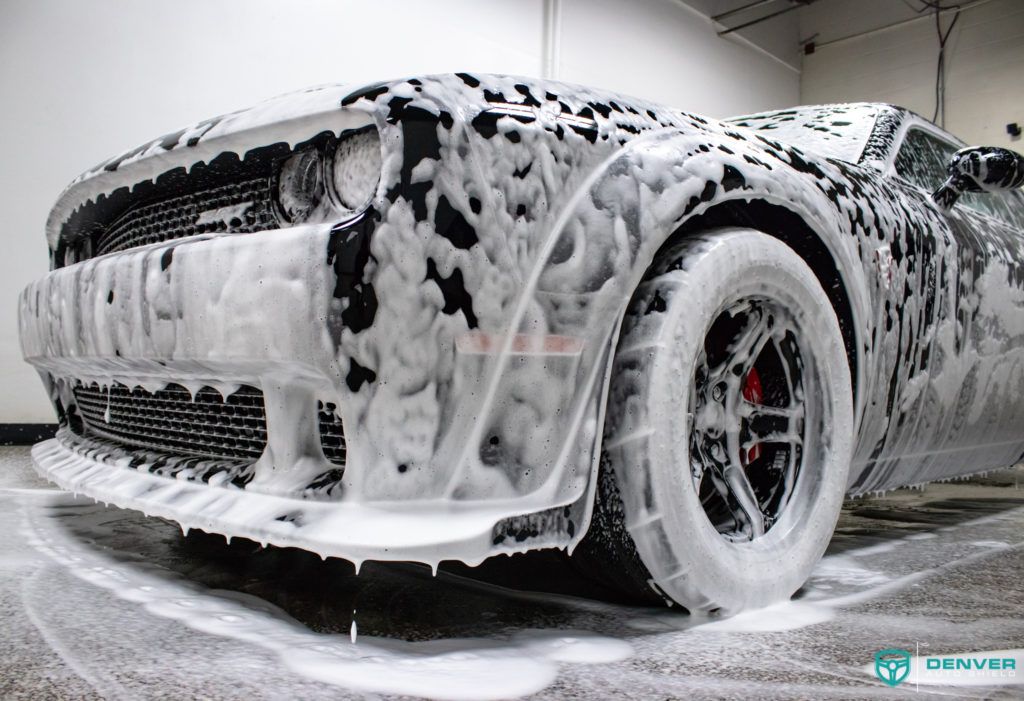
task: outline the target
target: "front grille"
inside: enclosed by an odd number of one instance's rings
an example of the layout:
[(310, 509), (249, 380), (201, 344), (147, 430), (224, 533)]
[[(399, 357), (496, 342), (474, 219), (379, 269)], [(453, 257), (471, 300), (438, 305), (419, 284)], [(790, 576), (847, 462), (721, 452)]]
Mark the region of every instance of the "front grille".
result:
[(242, 158), (231, 152), (222, 153), (208, 162), (197, 163), (188, 168), (174, 168), (153, 179), (122, 187), (80, 205), (62, 225), (57, 248), (53, 254), (53, 265), (57, 268), (103, 254), (122, 251), (149, 244), (160, 243), (204, 233), (249, 233), (278, 227), (273, 192), (277, 164), (293, 152), (287, 144), (279, 143), (251, 150)]
[(275, 190), (280, 165), (298, 151), (313, 147), (322, 153), (332, 153), (339, 137), (331, 131), (322, 131), (307, 140), (293, 144), (275, 142), (239, 152), (226, 151), (207, 161), (196, 162), (188, 167), (175, 167), (153, 178), (124, 185), (80, 204), (61, 224), (56, 248), (51, 252), (54, 269), (101, 255), (202, 234), (251, 233), (279, 227)]
[(265, 176), (225, 184), (182, 194), (131, 208), (94, 238), (94, 256), (206, 233), (248, 233), (272, 228), (277, 224), (271, 203), (270, 178)]
[[(243, 386), (225, 399), (216, 388), (204, 387), (193, 396), (184, 386), (173, 384), (155, 392), (114, 383), (109, 388), (78, 383), (73, 390), (86, 432), (123, 445), (167, 454), (214, 458), (226, 458), (255, 462), (262, 454), (268, 438), (262, 390), (251, 386)], [(320, 406), (319, 427), (324, 454), (331, 463), (345, 465), (346, 447), (342, 423), (331, 404)]]

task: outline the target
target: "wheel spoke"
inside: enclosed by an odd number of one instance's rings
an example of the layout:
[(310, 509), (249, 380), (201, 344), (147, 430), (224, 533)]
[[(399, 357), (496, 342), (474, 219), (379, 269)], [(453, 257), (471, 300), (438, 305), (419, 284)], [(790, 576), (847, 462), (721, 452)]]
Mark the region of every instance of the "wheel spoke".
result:
[(786, 460), (786, 466), (782, 486), (786, 495), (791, 495), (796, 481), (797, 471), (799, 463), (799, 455), (800, 451), (794, 447), (790, 450)]
[(739, 416), (750, 422), (766, 419), (771, 420), (785, 420), (789, 422), (801, 420), (804, 414), (803, 404), (792, 404), (788, 407), (778, 407), (755, 403), (743, 398), (738, 409)]
[(764, 312), (749, 305), (745, 305), (741, 307), (735, 307), (727, 313), (733, 316), (740, 314), (746, 314), (748, 320), (747, 324), (730, 343), (726, 351), (724, 361), (708, 369), (708, 382), (711, 387), (724, 382), (728, 382), (737, 363), (748, 364), (763, 347), (765, 339), (769, 330), (768, 315)]
[(803, 409), (799, 406), (787, 408), (770, 407), (766, 406), (762, 407), (755, 405), (747, 414), (746, 426), (748, 438), (744, 443), (745, 450), (759, 443), (787, 443), (793, 445), (802, 445), (802, 427)]
[(734, 342), (729, 345), (728, 357), (725, 363), (727, 371), (732, 371), (739, 365), (742, 369), (742, 373), (733, 373), (739, 376), (745, 375), (768, 341), (772, 336), (772, 319), (771, 315), (762, 310), (748, 312), (749, 322)]
[(798, 433), (790, 431), (782, 431), (780, 432), (773, 432), (757, 435), (746, 441), (742, 445), (743, 451), (748, 451), (756, 445), (771, 443), (777, 443), (788, 444), (792, 446), (798, 446), (802, 445), (802, 436)]
[(705, 449), (705, 446), (698, 444), (694, 444), (692, 448), (693, 454), (690, 461), (691, 471), (691, 475), (695, 488), (699, 490), (701, 482), (706, 472), (714, 468), (714, 462), (709, 451)]
[(750, 527), (749, 537), (752, 539), (763, 535), (765, 531), (765, 522), (764, 515), (759, 508), (754, 491), (742, 467), (738, 464), (729, 464), (724, 471), (724, 476), (730, 493), (736, 501), (742, 511)]
[[(756, 503), (752, 488), (741, 467), (725, 464), (710, 458), (710, 454), (705, 454), (705, 462), (700, 474), (702, 479), (706, 476), (728, 510), (738, 530), (742, 530), (750, 540), (764, 532), (764, 518)], [(699, 490), (699, 480), (696, 483)]]
[(729, 491), (744, 513), (750, 526), (750, 535), (751, 539), (758, 537), (764, 533), (765, 527), (764, 515), (761, 510), (754, 490), (743, 468), (740, 450), (739, 424), (729, 427), (726, 435), (727, 451), (727, 463), (723, 470), (723, 475), (729, 487)]

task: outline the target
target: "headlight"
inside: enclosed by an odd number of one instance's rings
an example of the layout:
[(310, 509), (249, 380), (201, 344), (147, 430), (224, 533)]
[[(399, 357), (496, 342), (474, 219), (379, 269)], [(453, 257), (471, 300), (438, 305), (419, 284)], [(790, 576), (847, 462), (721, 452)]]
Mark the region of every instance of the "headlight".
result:
[(363, 209), (373, 197), (380, 179), (382, 164), (380, 137), (374, 128), (344, 133), (339, 139), (317, 139), (318, 145), (309, 145), (294, 153), (282, 163), (277, 178), (277, 203), (280, 216), (288, 223), (294, 224), (319, 222), (350, 215)]
[(345, 213), (358, 211), (367, 205), (374, 195), (379, 181), (382, 168), (381, 148), (379, 135), (376, 129), (371, 128), (343, 136), (334, 151), (333, 156), (332, 178), (333, 194), (339, 208)]
[(324, 199), (323, 165), (321, 153), (318, 149), (310, 147), (296, 153), (288, 158), (282, 165), (278, 178), (278, 201), (282, 214), (289, 223), (300, 223), (308, 220)]

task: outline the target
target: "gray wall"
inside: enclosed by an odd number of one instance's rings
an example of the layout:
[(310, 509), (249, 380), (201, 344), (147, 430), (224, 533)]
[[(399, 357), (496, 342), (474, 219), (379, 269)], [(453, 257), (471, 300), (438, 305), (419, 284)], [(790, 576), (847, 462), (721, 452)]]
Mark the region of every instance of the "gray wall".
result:
[[(813, 54), (804, 57), (800, 101), (811, 104), (844, 101), (884, 101), (907, 107), (930, 119), (935, 109), (935, 74), (938, 46), (934, 13), (917, 14), (904, 3), (892, 0), (821, 0), (800, 11), (801, 33), (805, 38), (818, 33), (817, 43), (822, 44)], [(946, 45), (946, 129), (973, 145), (1000, 145), (1024, 151), (1024, 141), (1011, 141), (1004, 125), (1014, 121), (1024, 126), (1024, 3), (1019, 0), (987, 0), (978, 3), (960, 2), (965, 8)], [(944, 29), (948, 27), (954, 14), (943, 13), (941, 20)], [(830, 42), (865, 32), (869, 33), (842, 41)], [(907, 0), (919, 7), (917, 0)]]

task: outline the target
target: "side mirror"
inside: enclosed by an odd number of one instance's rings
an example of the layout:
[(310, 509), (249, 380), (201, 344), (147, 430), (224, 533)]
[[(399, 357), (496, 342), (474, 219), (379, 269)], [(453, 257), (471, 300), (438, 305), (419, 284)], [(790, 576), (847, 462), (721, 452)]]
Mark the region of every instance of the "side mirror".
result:
[(980, 146), (961, 149), (952, 156), (948, 169), (948, 179), (931, 195), (938, 206), (944, 210), (950, 209), (963, 192), (994, 192), (1015, 189), (1024, 185), (1024, 156), (1005, 148)]

